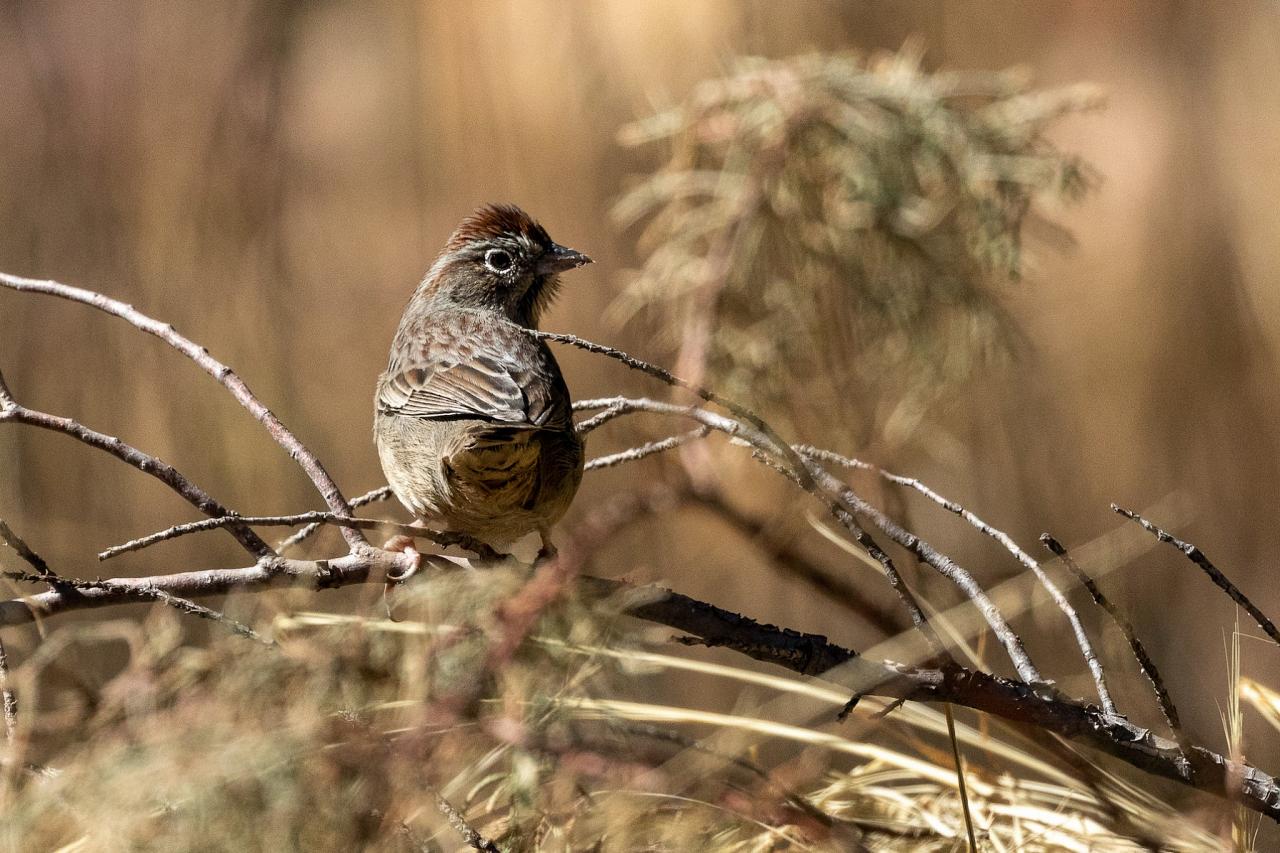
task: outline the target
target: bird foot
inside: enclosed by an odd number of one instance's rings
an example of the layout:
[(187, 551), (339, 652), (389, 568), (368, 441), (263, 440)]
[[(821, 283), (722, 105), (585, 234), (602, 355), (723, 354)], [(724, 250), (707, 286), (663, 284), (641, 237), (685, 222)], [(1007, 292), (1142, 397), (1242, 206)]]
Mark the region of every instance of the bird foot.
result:
[(558, 554), (558, 550), (550, 540), (549, 535), (546, 531), (540, 531), (541, 546), (535, 559), (535, 565), (545, 561), (554, 559)]
[(397, 571), (387, 571), (383, 592), (383, 602), (386, 609), (388, 619), (393, 622), (399, 621), (394, 612), (392, 598), (393, 591), (395, 587), (407, 581), (419, 572), (423, 563), (423, 556), (416, 550), (416, 543), (413, 537), (401, 534), (393, 537), (386, 542), (383, 547), (386, 551), (404, 554), (410, 558), (410, 565)]

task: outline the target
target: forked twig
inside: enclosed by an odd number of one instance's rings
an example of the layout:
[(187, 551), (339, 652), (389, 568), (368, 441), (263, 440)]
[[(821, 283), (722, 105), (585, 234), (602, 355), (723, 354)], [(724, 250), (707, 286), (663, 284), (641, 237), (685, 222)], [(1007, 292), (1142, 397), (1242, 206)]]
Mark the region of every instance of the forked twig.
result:
[[(312, 522), (277, 544), (276, 549), (283, 556), (302, 542), (309, 538), (325, 526), (318, 522)], [(372, 490), (353, 499), (349, 502), (352, 509), (389, 499), (393, 494), (389, 484)]]
[(1097, 605), (1107, 613), (1124, 636), (1136, 659), (1142, 672), (1152, 686), (1162, 713), (1175, 738), (1181, 742), (1185, 738), (1176, 707), (1164, 684), (1156, 665), (1137, 636), (1133, 626), (1114, 603), (1104, 595), (1093, 578), (1085, 572), (1062, 544), (1048, 533), (1043, 533), (1039, 539), (1049, 551), (1059, 558), (1068, 569), (1087, 590)]
[(584, 470), (588, 471), (611, 467), (645, 458), (683, 445), (689, 442), (703, 438), (711, 431), (705, 425), (694, 430), (647, 443), (636, 447), (590, 460), (584, 465)]
[[(230, 516), (232, 512), (172, 466), (114, 437), (93, 430), (74, 420), (30, 409), (17, 403), (8, 392), (1, 372), (0, 387), (5, 389), (5, 405), (0, 410), (0, 423), (8, 421), (32, 426), (67, 435), (87, 445), (106, 452), (129, 465), (161, 481), (189, 503), (208, 516)], [(229, 526), (230, 532), (251, 555), (258, 556), (272, 555), (274, 551), (250, 529), (242, 524), (236, 523)]]
[(1094, 681), (1101, 706), (1105, 712), (1113, 714), (1118, 712), (1107, 686), (1101, 662), (1074, 607), (1036, 560), (1027, 553), (1005, 532), (991, 525), (958, 503), (941, 495), (917, 479), (897, 475), (865, 462), (804, 444), (796, 449), (801, 455), (853, 469), (872, 471), (890, 482), (913, 489), (940, 507), (960, 517), (980, 532), (998, 542), (1020, 563), (1032, 572), (1067, 619)]
[[(214, 358), (208, 350), (180, 334), (169, 324), (160, 322), (127, 304), (98, 293), (48, 280), (39, 280), (0, 273), (0, 284), (20, 292), (41, 293), (88, 305), (123, 320), (140, 329), (159, 338), (189, 358), (230, 392), (306, 472), (332, 512), (338, 516), (351, 516), (350, 507), (337, 486), (318, 459), (253, 393), (239, 376), (228, 366)], [(368, 543), (362, 533), (354, 528), (343, 528), (344, 537), (352, 548)]]
[(777, 452), (786, 457), (795, 469), (806, 487), (812, 485), (808, 480), (808, 474), (795, 451), (756, 413), (744, 406), (726, 398), (712, 390), (680, 378), (666, 369), (634, 357), (621, 350), (589, 341), (570, 334), (545, 332), (526, 328), (524, 331), (537, 339), (565, 344), (613, 359), (636, 371), (644, 373), (669, 385), (687, 390), (701, 398), (724, 408), (753, 427), (769, 439)]

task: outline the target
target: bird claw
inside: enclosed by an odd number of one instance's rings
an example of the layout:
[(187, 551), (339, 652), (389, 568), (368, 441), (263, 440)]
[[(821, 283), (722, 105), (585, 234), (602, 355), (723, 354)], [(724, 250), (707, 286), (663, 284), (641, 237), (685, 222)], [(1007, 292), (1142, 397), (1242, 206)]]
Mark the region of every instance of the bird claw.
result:
[(558, 554), (558, 550), (550, 540), (548, 531), (540, 531), (541, 542), (541, 546), (535, 559), (535, 565), (545, 561), (554, 559)]
[(423, 555), (417, 551), (413, 537), (406, 535), (398, 535), (384, 543), (384, 550), (392, 552), (404, 553), (409, 559), (411, 564), (399, 571), (387, 571), (383, 593), (383, 600), (388, 619), (393, 622), (399, 622), (393, 611), (392, 593), (395, 587), (407, 581), (419, 572), (423, 563)]

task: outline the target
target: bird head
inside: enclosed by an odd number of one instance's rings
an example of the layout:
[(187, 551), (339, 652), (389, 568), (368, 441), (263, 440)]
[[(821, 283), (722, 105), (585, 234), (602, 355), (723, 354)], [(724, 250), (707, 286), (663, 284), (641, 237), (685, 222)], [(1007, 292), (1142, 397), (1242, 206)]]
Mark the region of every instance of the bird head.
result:
[(491, 204), (478, 209), (459, 224), (419, 289), (419, 293), (433, 302), (499, 311), (512, 321), (531, 327), (536, 326), (541, 313), (553, 299), (559, 287), (558, 273), (590, 263), (591, 259), (584, 254), (555, 243), (542, 226), (517, 206)]

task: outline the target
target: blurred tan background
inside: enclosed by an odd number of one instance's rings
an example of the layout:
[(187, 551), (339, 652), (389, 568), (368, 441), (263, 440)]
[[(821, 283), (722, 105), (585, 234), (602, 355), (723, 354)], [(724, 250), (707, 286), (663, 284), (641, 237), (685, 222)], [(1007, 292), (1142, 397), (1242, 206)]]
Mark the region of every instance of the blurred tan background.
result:
[[(1017, 365), (978, 382), (934, 434), (882, 463), (922, 478), (1032, 546), (1045, 529), (1074, 546), (1120, 527), (1108, 502), (1143, 508), (1174, 495), (1182, 503), (1177, 531), (1201, 546), (1270, 613), (1280, 612), (1274, 562), (1280, 552), (1277, 365), (1280, 330), (1280, 14), (1273, 3), (1051, 2), (670, 2), (332, 3), (8, 2), (0, 10), (0, 270), (96, 288), (171, 322), (232, 366), (323, 460), (350, 497), (382, 483), (370, 436), (372, 388), (403, 304), (457, 219), (485, 200), (513, 200), (534, 213), (558, 240), (592, 254), (597, 264), (571, 276), (545, 326), (613, 343), (658, 362), (672, 359), (637, 328), (613, 326), (604, 315), (635, 257), (634, 236), (611, 227), (607, 209), (631, 176), (654, 168), (661, 152), (617, 145), (618, 127), (683, 96), (737, 53), (780, 57), (811, 49), (894, 50), (919, 35), (928, 68), (993, 69), (1024, 63), (1042, 86), (1091, 80), (1109, 93), (1106, 111), (1068, 118), (1053, 131), (1054, 142), (1089, 159), (1105, 180), (1083, 203), (1053, 214), (1075, 234), (1075, 248), (1038, 247), (1033, 268), (1009, 304), (1032, 343)], [(0, 365), (21, 402), (82, 420), (174, 463), (226, 504), (246, 513), (294, 512), (321, 505), (304, 476), (225, 393), (160, 342), (83, 307), (0, 290)], [(58, 435), (0, 429), (0, 513), (65, 573), (94, 577), (98, 549), (194, 515), (157, 482)], [(668, 581), (683, 592), (864, 648), (881, 635), (772, 569), (757, 551), (707, 515), (692, 511), (628, 532), (606, 556), (602, 571)], [(1232, 607), (1174, 551), (1162, 548), (1110, 574), (1105, 582), (1153, 646), (1195, 736), (1219, 747)], [(745, 502), (757, 516), (796, 536), (797, 547), (855, 582), (888, 610), (891, 600), (868, 570), (806, 528), (793, 500), (764, 477)], [(896, 497), (891, 507), (994, 584), (1017, 566), (947, 515)], [(229, 536), (207, 533), (120, 560), (111, 571), (137, 574), (243, 562)], [(1078, 695), (1088, 688), (1052, 612), (1019, 620), (1034, 655)], [(596, 358), (561, 352), (574, 396), (661, 391)], [(570, 521), (603, 498), (673, 463), (656, 460), (588, 479)], [(1274, 648), (1245, 643), (1245, 672), (1277, 684)], [(1141, 720), (1158, 721), (1137, 681), (1117, 698)], [(619, 448), (640, 432), (624, 428), (594, 438), (592, 453)], [(1132, 672), (1119, 648), (1107, 644), (1119, 672)], [(1276, 763), (1260, 746), (1249, 758)]]

